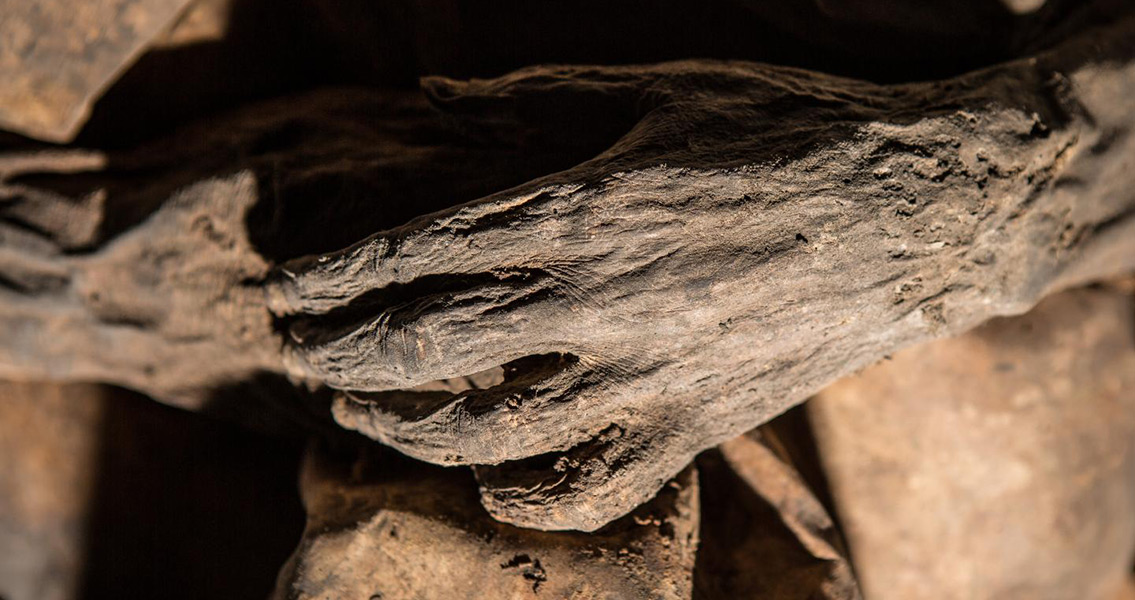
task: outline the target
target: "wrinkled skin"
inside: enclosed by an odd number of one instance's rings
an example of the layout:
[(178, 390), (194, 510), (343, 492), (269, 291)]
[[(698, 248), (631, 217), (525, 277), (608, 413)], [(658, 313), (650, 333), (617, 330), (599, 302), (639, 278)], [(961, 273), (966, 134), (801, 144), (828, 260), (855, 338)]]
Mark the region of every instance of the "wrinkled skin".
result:
[[(520, 148), (492, 149), (464, 142), (445, 127), (418, 93), (330, 89), (258, 104), (178, 130), (166, 138), (126, 150), (64, 150), (13, 141), (0, 152), (0, 375), (7, 379), (102, 380), (139, 390), (161, 401), (196, 410), (206, 408), (222, 388), (281, 371), (280, 342), (261, 287), (272, 261), (345, 246), (378, 229), (451, 204), (454, 198), (474, 198), (573, 160), (553, 153), (520, 157)], [(326, 189), (335, 189), (334, 212), (326, 211)], [(277, 406), (295, 397), (269, 390)], [(406, 182), (419, 177), (429, 179), (406, 194)], [(237, 402), (249, 403), (246, 390)]]
[[(642, 67), (543, 67), (488, 81), (426, 80), (426, 92), (461, 132), (530, 173), (532, 148), (611, 148), (575, 167), (382, 232), (346, 250), (297, 259), (270, 276), (271, 261), (245, 231), (253, 208), (279, 208), (297, 170), (324, 189), (320, 172), (380, 173), (431, 182), (480, 173), (483, 150), (429, 151), (429, 141), (343, 161), (340, 143), (368, 129), (352, 123), (334, 129), (303, 160), (280, 168), (280, 145), (309, 150), (302, 126), (199, 147), (166, 165), (145, 164), (129, 173), (142, 203), (161, 207), (143, 218), (127, 219), (101, 205), (98, 182), (70, 175), (101, 169), (98, 156), (59, 159), (32, 172), (83, 190), (78, 199), (49, 196), (4, 165), (4, 198), (0, 372), (11, 378), (92, 379), (119, 383), (184, 406), (196, 406), (208, 389), (265, 371), (342, 389), (334, 409), (339, 423), (429, 462), (476, 465), (485, 504), (497, 519), (536, 528), (593, 530), (633, 509), (689, 463), (695, 454), (766, 421), (826, 384), (905, 345), (958, 333), (996, 315), (1023, 311), (1052, 290), (1135, 267), (1130, 125), (1134, 82), (1132, 22), (1125, 20), (1040, 56), (945, 81), (888, 86), (757, 64), (691, 61)], [(408, 389), (436, 380), (478, 374), (504, 365), (504, 382), (458, 393)], [(307, 224), (310, 235), (327, 243), (339, 229), (358, 229), (371, 209)], [(328, 247), (276, 229), (276, 245)], [(105, 239), (76, 224), (100, 221), (117, 234)], [(386, 201), (390, 186), (360, 189)], [(154, 169), (177, 175), (155, 182)]]
[[(831, 381), (915, 342), (959, 333), (993, 316), (1021, 312), (1055, 289), (1135, 267), (1135, 203), (1128, 97), (1135, 91), (1132, 21), (1126, 20), (1039, 57), (940, 82), (886, 86), (749, 63), (683, 62), (647, 67), (540, 67), (488, 81), (426, 80), (426, 93), (465, 130), (484, 138), (537, 140), (627, 131), (609, 150), (579, 166), (382, 233), (343, 251), (287, 263), (268, 290), (271, 310), (291, 323), (285, 359), (291, 374), (342, 389), (334, 414), (340, 423), (429, 462), (478, 465), (484, 504), (500, 520), (534, 528), (594, 530), (645, 500), (699, 452), (773, 417)], [(436, 380), (475, 374), (504, 364), (503, 384), (459, 393), (400, 391)]]

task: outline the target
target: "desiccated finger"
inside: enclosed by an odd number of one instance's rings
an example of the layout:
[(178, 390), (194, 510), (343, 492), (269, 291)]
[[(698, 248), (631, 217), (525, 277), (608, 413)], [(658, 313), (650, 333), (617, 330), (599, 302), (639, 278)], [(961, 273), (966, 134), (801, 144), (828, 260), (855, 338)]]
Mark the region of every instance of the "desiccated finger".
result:
[(488, 388), (467, 390), (460, 393), (411, 391), (369, 393), (343, 392), (337, 395), (332, 414), (341, 425), (393, 446), (414, 457), (440, 464), (492, 464), (523, 456), (564, 450), (596, 434), (592, 428), (602, 415), (617, 413), (620, 381), (592, 362), (568, 355), (553, 354), (530, 357), (505, 365), (505, 380)]
[(681, 427), (648, 427), (611, 423), (595, 437), (564, 452), (552, 453), (497, 465), (476, 467), (475, 472), (482, 487), (482, 503), (496, 519), (519, 526), (547, 530), (577, 529), (584, 531), (594, 531), (649, 499), (661, 486), (689, 463), (696, 452), (685, 436)]

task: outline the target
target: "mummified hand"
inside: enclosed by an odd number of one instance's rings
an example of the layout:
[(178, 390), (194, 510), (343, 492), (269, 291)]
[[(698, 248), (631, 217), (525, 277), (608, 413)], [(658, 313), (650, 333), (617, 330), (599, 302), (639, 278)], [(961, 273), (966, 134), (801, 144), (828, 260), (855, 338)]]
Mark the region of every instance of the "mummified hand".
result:
[[(287, 263), (269, 293), (274, 312), (292, 319), (288, 369), (343, 390), (335, 409), (339, 422), (432, 463), (478, 465), (485, 506), (499, 519), (530, 527), (595, 529), (644, 501), (700, 451), (765, 421), (829, 382), (906, 345), (959, 332), (993, 316), (1023, 311), (1050, 290), (1135, 266), (1135, 143), (1127, 132), (1135, 112), (1135, 29), (1130, 18), (1033, 59), (1010, 63), (948, 81), (886, 86), (749, 63), (683, 62), (643, 67), (537, 67), (490, 81), (427, 80), (424, 86), (436, 104), (472, 134), (496, 139), (559, 140), (626, 132), (609, 150), (575, 168), (382, 232), (348, 249)], [(506, 378), (497, 386), (458, 393), (401, 391), (435, 380), (473, 374), (504, 365)]]
[[(281, 339), (265, 303), (263, 282), (273, 258), (343, 247), (392, 222), (453, 204), (453, 197), (473, 198), (527, 179), (523, 174), (546, 172), (551, 164), (572, 164), (557, 156), (522, 157), (516, 149), (461, 144), (417, 93), (328, 89), (250, 106), (192, 124), (139, 147), (113, 151), (56, 149), (19, 143), (0, 149), (0, 376), (10, 379), (98, 380), (123, 385), (187, 408), (203, 408), (221, 387), (249, 380), (253, 374), (282, 372)], [(405, 194), (406, 181), (426, 179)], [(494, 164), (510, 165), (507, 173)]]

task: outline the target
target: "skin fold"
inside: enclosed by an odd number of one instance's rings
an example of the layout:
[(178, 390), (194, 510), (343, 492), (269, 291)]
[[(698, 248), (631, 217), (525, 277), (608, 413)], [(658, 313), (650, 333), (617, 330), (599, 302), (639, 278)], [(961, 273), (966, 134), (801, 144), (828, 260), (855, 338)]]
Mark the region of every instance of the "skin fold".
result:
[[(11, 152), (0, 161), (0, 371), (5, 377), (98, 380), (125, 385), (183, 407), (200, 407), (217, 388), (263, 374), (338, 391), (331, 411), (338, 423), (424, 461), (475, 467), (485, 507), (500, 521), (533, 528), (595, 530), (645, 502), (701, 452), (767, 421), (839, 378), (914, 343), (959, 334), (995, 316), (1021, 313), (1055, 290), (1135, 269), (1135, 141), (1130, 136), (1135, 88), (1135, 22), (1127, 16), (1032, 56), (947, 79), (886, 85), (752, 62), (696, 60), (637, 66), (543, 66), (485, 80), (425, 79), (424, 100), (342, 90), (317, 100), (294, 98), (211, 123), (213, 134), (187, 129), (134, 151), (44, 154), (41, 147)], [(420, 386), (495, 370), (502, 376), (455, 392)], [(342, 183), (330, 205), (321, 183), (330, 172)], [(400, 196), (406, 180), (430, 191), (412, 201)], [(128, 215), (127, 203), (152, 209)]]
[[(484, 505), (499, 519), (529, 527), (594, 529), (645, 500), (698, 453), (767, 420), (831, 382), (906, 345), (960, 333), (993, 316), (1020, 313), (1054, 290), (1132, 268), (1134, 223), (1129, 169), (1131, 108), (1119, 100), (1133, 85), (1131, 20), (1125, 20), (1038, 56), (943, 81), (887, 86), (753, 63), (689, 61), (644, 67), (534, 67), (494, 80), (425, 80), (425, 89), (438, 107), (479, 136), (555, 138), (594, 120), (604, 130), (623, 123), (629, 130), (605, 152), (573, 168), (386, 231), (343, 251), (300, 259), (284, 265), (267, 293), (274, 313), (293, 319), (285, 359), (291, 373), (344, 390), (334, 408), (338, 422), (428, 462), (479, 465)], [(476, 373), (505, 364), (503, 384), (453, 395), (401, 391), (436, 380)]]

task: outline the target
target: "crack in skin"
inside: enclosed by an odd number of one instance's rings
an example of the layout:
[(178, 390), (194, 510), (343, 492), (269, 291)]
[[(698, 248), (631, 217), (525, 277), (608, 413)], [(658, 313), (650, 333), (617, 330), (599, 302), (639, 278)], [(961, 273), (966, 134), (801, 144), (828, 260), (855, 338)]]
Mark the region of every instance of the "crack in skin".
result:
[[(567, 95), (574, 86), (606, 86), (633, 99), (637, 84), (654, 90), (636, 125), (607, 151), (573, 169), (381, 233), (347, 250), (285, 266), (290, 277), (273, 282), (279, 315), (328, 314), (366, 289), (412, 289), (418, 280), (524, 273), (502, 292), (497, 282), (472, 282), (465, 292), (451, 290), (396, 319), (381, 317), (379, 331), (358, 328), (319, 347), (297, 346), (300, 374), (339, 388), (377, 393), (492, 367), (525, 356), (566, 352), (579, 360), (556, 385), (523, 396), (488, 392), (480, 404), (461, 397), (444, 406), (453, 416), (421, 428), (391, 423), (381, 402), (337, 404), (337, 421), (427, 461), (477, 465), (485, 505), (498, 519), (534, 528), (593, 530), (646, 498), (698, 451), (758, 425), (837, 378), (907, 345), (968, 330), (986, 319), (1026, 309), (1077, 270), (1078, 248), (1129, 220), (1133, 197), (1080, 188), (1076, 200), (1061, 192), (1061, 180), (1112, 165), (1125, 141), (1103, 117), (1110, 99), (1085, 92), (1082, 71), (1132, 87), (1130, 20), (1111, 29), (1091, 51), (1076, 42), (1030, 62), (1011, 63), (944, 83), (880, 86), (786, 69), (738, 63), (682, 62), (646, 67), (533, 67), (498, 80), (428, 84), (447, 107), (464, 94), (489, 107), (496, 98), (538, 93), (555, 80)], [(1077, 235), (1064, 235), (1061, 255), (1035, 254), (1065, 227), (1050, 216), (1073, 208), (1081, 214)], [(1128, 62), (1101, 72), (1093, 62), (1110, 53)], [(1021, 84), (1010, 96), (997, 83), (1008, 77)], [(1083, 151), (1111, 139), (1106, 156)]]
[[(251, 169), (180, 186), (208, 169), (198, 165), (153, 187), (160, 208), (114, 238), (92, 242), (95, 232), (65, 229), (67, 211), (30, 209), (32, 196), (4, 195), (2, 242), (21, 258), (0, 264), (1, 373), (8, 375), (109, 380), (190, 407), (207, 389), (262, 371), (337, 390), (332, 413), (339, 423), (430, 463), (478, 465), (486, 506), (501, 520), (535, 528), (595, 530), (647, 499), (699, 452), (775, 416), (828, 383), (903, 347), (966, 330), (992, 317), (1020, 312), (1059, 287), (1132, 269), (1133, 173), (1122, 162), (1133, 150), (1132, 136), (1115, 133), (1131, 119), (1130, 106), (1116, 106), (1115, 89), (1135, 91), (1133, 19), (1127, 17), (1039, 55), (941, 81), (885, 85), (742, 61), (682, 61), (645, 66), (528, 68), (494, 80), (427, 80), (423, 89), (441, 111), (477, 130), (491, 130), (502, 103), (555, 101), (599, 122), (632, 115), (623, 136), (593, 158), (523, 183), (401, 223), (335, 252), (313, 242), (314, 254), (272, 265), (252, 242), (249, 215), (266, 190)], [(503, 367), (504, 380), (486, 389), (418, 389)], [(242, 135), (243, 148), (307, 142), (286, 129)], [(549, 134), (561, 126), (525, 110), (514, 125)], [(12, 189), (53, 178), (0, 166)], [(84, 173), (59, 189), (114, 179), (107, 173)], [(105, 213), (96, 195), (75, 210)], [(228, 139), (222, 136), (196, 149), (220, 152)], [(148, 182), (143, 156), (129, 176)], [(444, 157), (473, 161), (479, 148)]]

